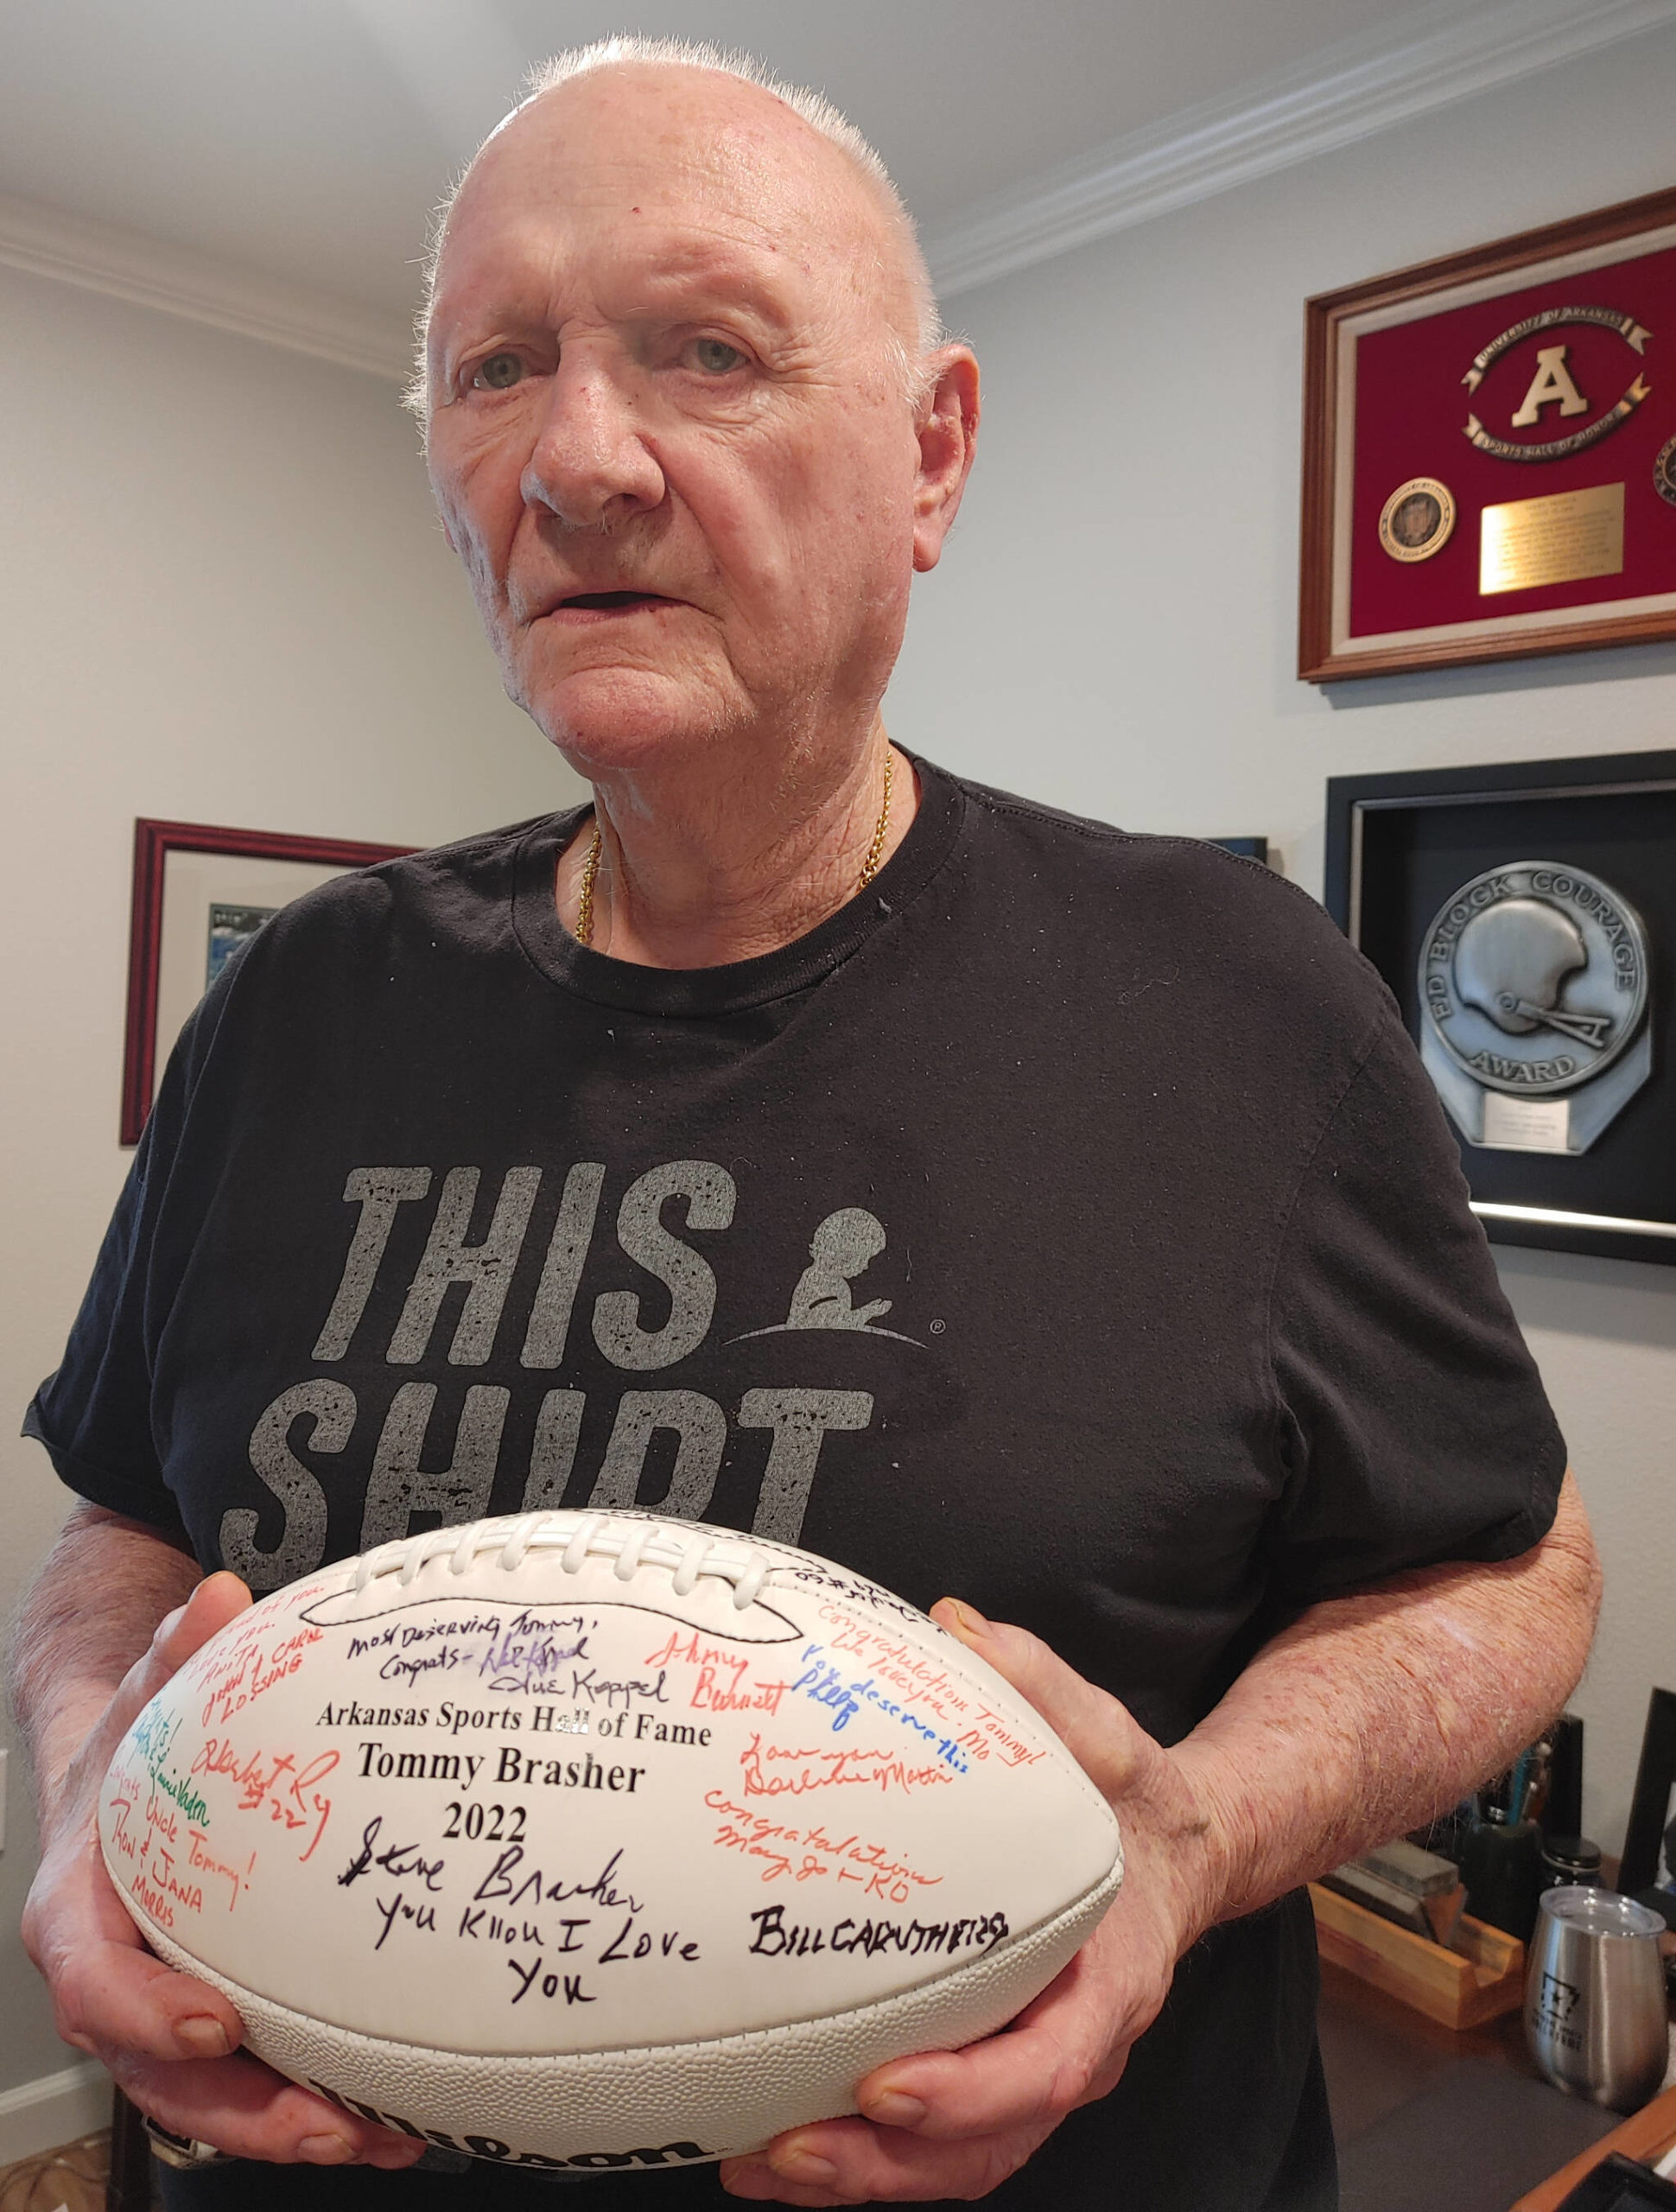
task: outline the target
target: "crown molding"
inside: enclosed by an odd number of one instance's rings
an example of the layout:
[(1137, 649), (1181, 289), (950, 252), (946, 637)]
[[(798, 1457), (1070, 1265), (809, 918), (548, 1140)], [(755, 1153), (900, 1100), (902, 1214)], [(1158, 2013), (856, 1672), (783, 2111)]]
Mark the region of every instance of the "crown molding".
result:
[[(1022, 188), (974, 201), (959, 222), (926, 230), (924, 245), (939, 294), (946, 298), (1166, 213), (1241, 186), (1376, 132), (1651, 29), (1676, 23), (1676, 0), (1499, 0), (1463, 19), (1459, 0), (1437, 0), (1392, 28), (1324, 47), (1308, 59), (1162, 119), (1031, 179)], [(127, 230), (0, 194), (0, 263), (394, 381), (409, 367), (409, 334), (401, 319), (336, 295), (294, 285)]]
[(927, 231), (923, 244), (938, 292), (949, 296), (1178, 208), (1248, 183), (1320, 154), (1645, 30), (1676, 22), (1676, 0), (1502, 0), (1463, 18), (1458, 0), (1443, 0), (1383, 29), (1321, 48), (1305, 61), (1247, 82), (1232, 93), (1197, 104), (1028, 181), (1024, 188), (974, 202), (961, 221)]
[(0, 195), (0, 264), (285, 348), (391, 381), (406, 376), (411, 341), (401, 318), (369, 310), (340, 296), (286, 283), (143, 235), (14, 197)]

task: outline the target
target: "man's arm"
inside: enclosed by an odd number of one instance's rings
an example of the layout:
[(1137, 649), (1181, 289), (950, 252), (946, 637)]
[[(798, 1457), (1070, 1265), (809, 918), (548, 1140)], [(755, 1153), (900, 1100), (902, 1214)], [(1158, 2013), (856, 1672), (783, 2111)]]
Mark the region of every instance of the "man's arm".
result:
[(145, 1653), (159, 1621), (186, 1601), (200, 1578), (194, 1560), (150, 1529), (84, 1501), (71, 1510), (23, 1602), (9, 1656), (11, 1703), (30, 1748), (39, 1818), (43, 1834), (55, 1827), (68, 1770), (131, 1665)]
[(1559, 1713), (1583, 1669), (1598, 1609), (1600, 1572), (1576, 1484), (1567, 1475), (1552, 1531), (1527, 1554), (1503, 1563), (1444, 1566), (1403, 1574), (1310, 1609), (1262, 1650), (1203, 1723), (1169, 1752), (1143, 1734), (1123, 1709), (1021, 1629), (992, 1626), (947, 1599), (936, 1616), (1033, 1701), (1111, 1801), (1124, 1834), (1125, 1883), (1099, 1930), (1056, 1982), (1006, 2031), (961, 2053), (922, 2056), (881, 2067), (859, 2087), (864, 2118), (794, 2130), (764, 2153), (725, 2165), (723, 2180), (738, 2196), (812, 2206), (982, 2196), (1019, 2167), (1070, 2112), (1114, 2087), (1132, 2044), (1161, 2009), (1177, 1960), (1213, 1924), (1251, 1912), (1360, 1851), (1414, 1827), (1508, 1764)]
[(246, 2157), (281, 2162), (410, 2164), (422, 2146), (346, 2114), (235, 2050), (243, 2031), (235, 2009), (213, 1988), (169, 1968), (147, 1950), (105, 1872), (94, 1827), (100, 1784), (117, 1744), (143, 1706), (200, 1645), (251, 1602), (244, 1585), (225, 1573), (200, 1584), (196, 1566), (153, 1529), (85, 1503), (74, 1508), (23, 1603), (10, 1654), (13, 1704), (35, 1765), (42, 1858), (23, 1915), (24, 1944), (51, 1988), (59, 2034), (100, 2059), (133, 2101), (173, 2131)]
[(1311, 1610), (1269, 1644), (1177, 1754), (1216, 1809), (1217, 1920), (1253, 1911), (1310, 1878), (1426, 1820), (1505, 1767), (1555, 1719), (1582, 1675), (1601, 1600), (1601, 1571), (1576, 1480), (1566, 1474), (1551, 1531), (1530, 1553), (1492, 1566), (1443, 1566), (1399, 1576)]

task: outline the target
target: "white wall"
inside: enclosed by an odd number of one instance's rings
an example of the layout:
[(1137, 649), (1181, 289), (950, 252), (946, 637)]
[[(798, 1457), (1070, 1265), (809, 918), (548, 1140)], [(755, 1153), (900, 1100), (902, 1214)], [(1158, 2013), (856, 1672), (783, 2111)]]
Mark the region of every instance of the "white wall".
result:
[[(1319, 894), (1327, 776), (1676, 745), (1676, 646), (1661, 645), (1316, 690), (1295, 680), (1302, 308), (1307, 296), (1670, 184), (1668, 104), (1676, 77), (1676, 34), (1660, 30), (966, 294), (949, 304), (985, 365), (987, 407), (976, 475), (942, 570), (920, 581), (909, 645), (886, 707), (895, 735), (981, 779), (1138, 829), (1270, 836), (1292, 878)], [(1501, 1249), (1502, 1274), (1566, 1427), (1607, 1557), (1606, 1622), (1578, 1707), (1588, 1720), (1588, 1822), (1609, 1851), (1621, 1847), (1648, 1687), (1676, 1683), (1676, 1268)]]
[[(428, 844), (568, 803), (580, 786), (530, 724), (510, 706), (431, 509), (412, 428), (390, 387), (368, 378), (62, 286), (0, 270), (0, 469), (7, 516), (0, 543), (0, 711), (6, 860), (0, 872), (0, 1032), (5, 1041), (0, 1141), (9, 1171), (0, 1205), (0, 1428), (8, 1539), (0, 1551), (0, 1610), (9, 1610), (68, 1503), (38, 1446), (15, 1437), (28, 1395), (56, 1361), (128, 1157), (117, 1147), (133, 819), (139, 815), (398, 843)], [(67, 2065), (16, 1931), (34, 1854), (20, 1760), (14, 1758), (0, 1889), (0, 2094)], [(30, 2111), (0, 2110), (0, 2159), (26, 2149)], [(61, 2095), (41, 2124), (73, 2134)]]

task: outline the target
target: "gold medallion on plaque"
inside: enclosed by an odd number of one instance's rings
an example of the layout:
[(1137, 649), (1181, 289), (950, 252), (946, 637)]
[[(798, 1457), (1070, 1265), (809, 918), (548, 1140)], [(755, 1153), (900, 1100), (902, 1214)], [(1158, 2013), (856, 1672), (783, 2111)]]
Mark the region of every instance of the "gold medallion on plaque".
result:
[(1379, 540), (1388, 556), (1405, 563), (1427, 560), (1442, 549), (1452, 532), (1457, 513), (1455, 499), (1447, 487), (1435, 478), (1421, 477), (1406, 480), (1393, 492), (1385, 504), (1379, 522)]
[(1653, 469), (1653, 479), (1654, 488), (1662, 499), (1672, 505), (1676, 506), (1676, 437), (1673, 437), (1663, 447), (1656, 457)]

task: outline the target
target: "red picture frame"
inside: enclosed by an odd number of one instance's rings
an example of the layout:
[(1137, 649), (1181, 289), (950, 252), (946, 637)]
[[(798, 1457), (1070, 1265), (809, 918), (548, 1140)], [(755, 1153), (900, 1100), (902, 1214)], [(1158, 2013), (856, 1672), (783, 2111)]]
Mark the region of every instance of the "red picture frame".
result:
[[(224, 856), (232, 861), (279, 863), (345, 871), (400, 857), (416, 849), (331, 837), (312, 836), (140, 817), (136, 822), (119, 1141), (124, 1147), (137, 1144), (153, 1102), (159, 1057), (158, 1022), (168, 857), (173, 853)], [(173, 1038), (162, 1040), (165, 1052)]]
[[(1306, 302), (1298, 676), (1319, 683), (1676, 637), (1676, 190), (1666, 190), (1320, 296)], [(1521, 534), (1519, 557), (1497, 567), (1513, 531)]]

